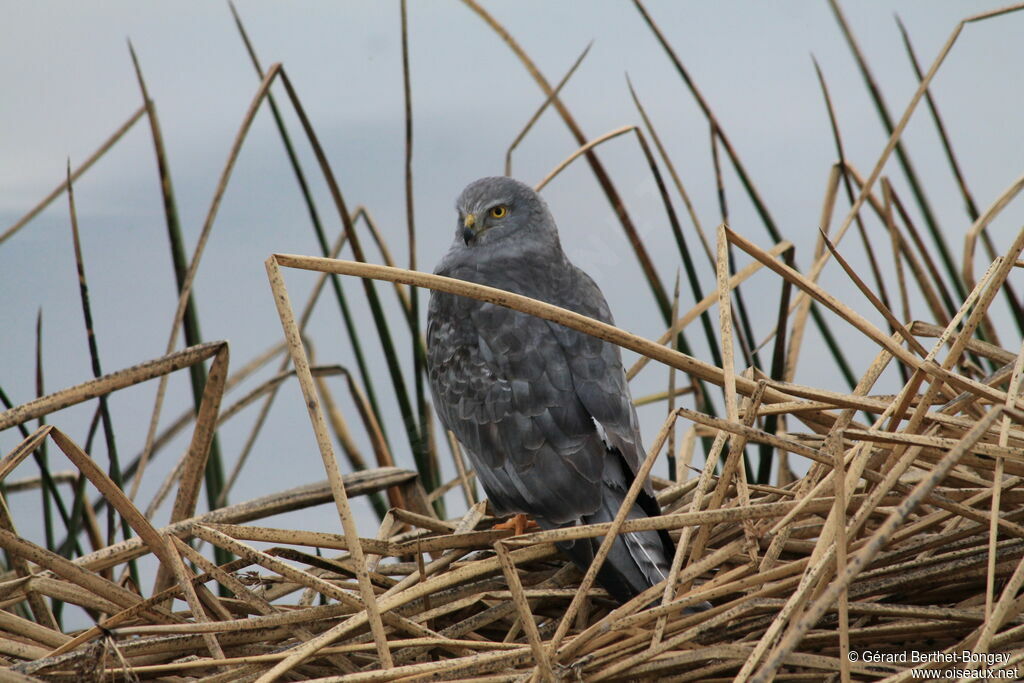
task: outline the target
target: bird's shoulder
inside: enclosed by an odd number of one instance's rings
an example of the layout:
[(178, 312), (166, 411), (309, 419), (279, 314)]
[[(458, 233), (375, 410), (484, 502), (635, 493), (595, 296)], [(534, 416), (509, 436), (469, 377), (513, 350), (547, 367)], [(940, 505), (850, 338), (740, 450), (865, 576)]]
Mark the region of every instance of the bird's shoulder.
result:
[[(428, 344), (442, 338), (446, 341), (476, 346), (481, 340), (497, 335), (527, 336), (535, 345), (555, 344), (571, 355), (581, 354), (587, 358), (602, 357), (611, 367), (607, 370), (618, 371), (619, 359), (617, 348), (576, 330), (495, 304), (466, 297), (433, 291), (428, 306)], [(446, 258), (437, 266), (436, 274), (484, 285), (526, 296), (611, 324), (614, 320), (605, 297), (593, 278), (559, 253), (557, 259), (473, 260)]]

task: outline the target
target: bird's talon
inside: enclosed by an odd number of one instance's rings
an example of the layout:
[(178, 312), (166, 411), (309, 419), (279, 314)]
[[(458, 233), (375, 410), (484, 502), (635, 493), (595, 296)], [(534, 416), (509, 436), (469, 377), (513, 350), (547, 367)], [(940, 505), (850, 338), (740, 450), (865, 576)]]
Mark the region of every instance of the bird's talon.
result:
[(502, 522), (494, 524), (492, 528), (501, 530), (508, 529), (513, 530), (513, 536), (521, 535), (527, 531), (533, 531), (540, 530), (539, 525), (534, 521), (525, 515), (520, 513)]

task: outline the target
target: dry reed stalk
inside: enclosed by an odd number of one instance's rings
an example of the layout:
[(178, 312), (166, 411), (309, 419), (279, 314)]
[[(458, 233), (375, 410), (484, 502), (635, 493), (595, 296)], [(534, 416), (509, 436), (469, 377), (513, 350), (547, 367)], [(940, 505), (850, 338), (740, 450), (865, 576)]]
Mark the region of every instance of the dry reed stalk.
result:
[[(249, 670), (273, 675), (289, 659), (271, 651), (317, 638), (334, 622), (345, 623), (343, 640), (310, 654), (305, 674), (338, 681), (323, 667), (355, 666), (346, 676), (354, 680), (389, 680), (428, 675), (516, 678), (533, 673), (542, 680), (575, 672), (589, 680), (732, 675), (754, 654), (754, 644), (736, 644), (740, 634), (758, 635), (782, 604), (769, 598), (789, 594), (802, 572), (818, 567), (806, 580), (826, 576), (829, 562), (806, 563), (814, 546), (785, 545), (772, 568), (760, 568), (746, 552), (742, 519), (778, 520), (798, 509), (788, 528), (826, 516), (838, 500), (827, 488), (811, 487), (816, 497), (777, 502), (771, 487), (750, 488), (748, 505), (731, 495), (714, 508), (625, 523), (620, 528), (714, 529), (712, 550), (691, 568), (677, 567), (677, 582), (698, 580), (692, 593), (673, 597), (656, 609), (641, 609), (644, 598), (614, 610), (598, 588), (586, 592), (537, 590), (554, 569), (550, 541), (607, 533), (612, 525), (542, 532), (507, 539), (508, 532), (472, 531), (483, 519), (477, 514), (460, 527), (403, 512), (402, 518), (429, 525), (428, 535), (401, 541), (402, 532), (378, 540), (358, 539), (358, 548), (382, 557), (370, 575), (391, 652), (421, 653), (391, 669), (379, 668), (364, 606), (351, 579), (359, 566), (348, 537), (217, 523), (174, 527), (179, 538), (195, 534), (259, 561), (262, 575), (255, 585), (242, 574), (226, 574), (176, 541), (178, 551), (200, 564), (202, 575), (178, 577), (190, 586), (220, 580), (239, 600), (219, 598), (209, 591), (195, 594), (202, 603), (215, 602), (198, 619), (190, 613), (174, 615), (178, 625), (157, 626), (145, 610), (112, 624), (111, 634), (122, 659), (108, 658), (105, 670), (115, 676), (132, 671), (139, 675), (198, 675)], [(924, 519), (916, 502), (928, 495), (950, 496), (963, 486), (953, 475), (988, 481), (994, 470), (972, 470), (960, 457), (970, 443), (984, 437), (996, 445), (1015, 423), (1004, 426), (999, 407), (951, 446), (947, 437), (931, 446), (946, 455), (937, 471), (928, 460), (915, 460), (915, 470), (930, 473), (909, 498), (893, 490), (876, 504), (902, 510), (885, 526), (870, 529), (874, 543), (860, 545), (858, 536), (848, 537), (865, 569), (845, 576), (851, 623), (846, 635), (853, 650), (890, 640), (892, 649), (927, 634), (937, 649), (954, 646), (983, 623), (984, 611), (943, 607), (933, 581), (907, 582), (908, 569), (870, 559), (883, 548), (885, 555), (919, 545), (923, 534), (942, 545), (934, 524), (914, 535), (895, 535), (897, 518)], [(20, 627), (9, 619), (0, 623), (5, 656), (24, 659), (11, 673), (71, 678), (93, 651), (86, 641), (50, 657), (28, 643), (57, 643), (58, 632), (25, 622)], [(837, 633), (814, 626), (771, 660), (790, 672), (840, 673), (843, 668)], [(329, 570), (302, 571), (239, 543), (243, 539), (339, 552)], [(1004, 640), (1019, 625), (1020, 609), (1004, 596), (979, 635), (978, 647), (1001, 651), (1024, 646), (1024, 634)], [(988, 523), (960, 533), (962, 552), (936, 555), (927, 566), (932, 577), (951, 574), (948, 568), (988, 546)], [(260, 597), (267, 582), (310, 587), (343, 602), (325, 607), (288, 605), (280, 593), (271, 604)], [(402, 575), (402, 558), (427, 552), (456, 553), (443, 564)], [(64, 576), (97, 599), (122, 600), (119, 593), (66, 570)], [(867, 442), (848, 430), (834, 444), (844, 455), (866, 443), (883, 452), (903, 442)], [(858, 480), (840, 477), (847, 506), (860, 510), (867, 502)], [(1009, 579), (1007, 597), (1024, 574), (1019, 560), (996, 563), (995, 575)], [(968, 581), (960, 599), (985, 592), (986, 572), (983, 559), (976, 579), (960, 571), (959, 582)], [(826, 623), (837, 615), (832, 588), (814, 602)], [(59, 568), (22, 547), (41, 583), (48, 580), (44, 567)], [(571, 618), (570, 602), (585, 595), (591, 604), (583, 623)], [(660, 621), (664, 635), (652, 648), (649, 635), (638, 641), (639, 630)], [(715, 603), (713, 610), (695, 615), (685, 613), (684, 606), (706, 597)], [(222, 653), (204, 657), (195, 647), (215, 634)], [(1000, 502), (1004, 517), (1019, 512), (1021, 501), (1004, 496)], [(466, 559), (467, 551), (496, 547), (498, 558)], [(501, 643), (505, 632), (521, 624), (518, 643)], [(491, 620), (479, 618), (503, 603), (514, 607)], [(865, 676), (873, 669), (857, 663), (848, 666), (851, 677)], [(29, 447), (52, 431), (49, 427), (31, 437)], [(443, 634), (463, 631), (463, 622), (471, 629), (455, 640)], [(854, 411), (832, 402), (828, 410)], [(565, 635), (559, 642), (555, 625), (562, 624)], [(878, 583), (886, 575), (901, 582)], [(875, 669), (897, 675), (900, 668)], [(793, 395), (785, 405), (801, 406)], [(432, 627), (413, 626), (428, 618)], [(402, 579), (388, 587), (385, 577)], [(20, 648), (12, 638), (29, 640)]]
[[(929, 400), (915, 401), (914, 433), (860, 428), (853, 420), (854, 411), (864, 406), (871, 384), (892, 357), (900, 332), (880, 343), (880, 355), (854, 396), (747, 380), (729, 372), (707, 373), (712, 379), (752, 390), (753, 400), (723, 420), (678, 410), (718, 431), (721, 452), (731, 435), (764, 440), (837, 469), (813, 486), (749, 487), (745, 495), (705, 468), (705, 487), (686, 486), (691, 501), (707, 500), (692, 511), (621, 523), (617, 531), (662, 528), (685, 534), (701, 529), (711, 547), (701, 557), (683, 540), (690, 565), (673, 564), (673, 582), (694, 587), (680, 596), (662, 586), (612, 612), (600, 589), (557, 591), (535, 589), (553, 572), (551, 542), (615, 532), (615, 523), (507, 537), (508, 532), (475, 531), (480, 514), (455, 525), (398, 509), (391, 513), (424, 531), (412, 537), (392, 523), (378, 540), (216, 523), (174, 527), (179, 538), (197, 535), (258, 561), (266, 573), (254, 587), (235, 579), (177, 542), (179, 550), (201, 565), (204, 575), (178, 577), (190, 585), (220, 579), (241, 600), (225, 602), (208, 591), (196, 593), (191, 615), (177, 616), (180, 626), (146, 626), (146, 610), (116, 624), (113, 636), (154, 643), (176, 632), (216, 639), (222, 653), (192, 661), (182, 671), (263, 671), (266, 681), (294, 665), (295, 657), (245, 655), (256, 641), (236, 635), (240, 627), (259, 635), (265, 649), (273, 643), (299, 645), (309, 673), (347, 662), (366, 671), (346, 674), (358, 680), (390, 680), (423, 675), (551, 678), (572, 671), (593, 679), (742, 673), (742, 661), (757, 661), (756, 647), (729, 644), (740, 634), (757, 635), (771, 622), (788, 632), (767, 660), (791, 671), (866, 675), (864, 664), (842, 665), (842, 653), (870, 642), (910, 640), (920, 633), (954, 646), (982, 622), (982, 612), (913, 603), (938, 599), (931, 581), (909, 581), (910, 569), (871, 562), (920, 545), (923, 533), (933, 547), (941, 547), (944, 533), (922, 503), (943, 506), (945, 519), (967, 512), (973, 523), (955, 532), (962, 551), (940, 553), (924, 565), (932, 578), (973, 557), (973, 548), (991, 548), (989, 527), (1000, 513), (1005, 527), (1015, 530), (1020, 496), (1003, 495), (988, 513), (965, 510), (959, 490), (971, 491), (970, 505), (993, 498), (1010, 485), (992, 478), (997, 470), (965, 457), (967, 450), (1008, 463), (1020, 460), (1010, 441), (1021, 429), (1016, 419), (999, 411), (1016, 405), (1016, 389), (961, 387), (985, 405), (998, 396), (1004, 400), (981, 421), (923, 417), (944, 407)], [(776, 411), (828, 429), (830, 446), (812, 447), (758, 431), (749, 420), (773, 407), (756, 396), (770, 394)], [(378, 604), (389, 652), (395, 653), (395, 669), (378, 668), (365, 599), (355, 599), (363, 553), (374, 554), (374, 569), (364, 576)], [(832, 532), (828, 544), (808, 544), (777, 528), (782, 519), (789, 532), (846, 508), (862, 513), (851, 529), (871, 530), (867, 545), (858, 533)], [(342, 551), (322, 569), (301, 571), (239, 542), (243, 540)], [(867, 466), (865, 456), (855, 459), (860, 467), (847, 471), (851, 454), (862, 451), (881, 461), (894, 448), (916, 455), (905, 463), (925, 475), (913, 491)], [(152, 674), (175, 671), (169, 658), (195, 649), (155, 649), (125, 642), (119, 649), (127, 667)], [(1009, 589), (1024, 580), (1020, 562), (1008, 560), (1024, 554), (1000, 541), (999, 561), (977, 574), (960, 572), (960, 581), (984, 594), (988, 576), (1010, 578)], [(1004, 596), (981, 636), (978, 647), (1008, 647), (1020, 614)], [(280, 257), (281, 262), (327, 270), (358, 269), (411, 284), (455, 285), (395, 269)], [(276, 592), (273, 604), (258, 596), (267, 581), (293, 592), (303, 585), (342, 601), (337, 607), (282, 606), (288, 593)], [(752, 557), (744, 521), (771, 520), (777, 527), (757, 543), (778, 547), (774, 564), (762, 565), (759, 552)], [(942, 365), (951, 365), (969, 340), (919, 323), (904, 329), (918, 340), (940, 334), (934, 348), (955, 347)], [(842, 575), (842, 584), (826, 581), (839, 541), (864, 569)], [(801, 582), (815, 613), (798, 608), (766, 621), (783, 604), (770, 597), (790, 594)], [(77, 659), (38, 658), (25, 672), (67, 671)], [(837, 635), (814, 630), (813, 622), (834, 615), (848, 613)], [(881, 424), (904, 399), (868, 402)], [(637, 347), (639, 340), (562, 315), (564, 319)], [(706, 597), (717, 603), (709, 612), (688, 615), (683, 607)], [(1006, 266), (994, 269), (981, 285), (986, 293), (996, 291)], [(37, 431), (11, 457), (22, 457), (53, 429)], [(494, 547), (498, 558), (466, 559), (466, 552)], [(872, 510), (893, 510), (888, 526), (876, 527)], [(430, 564), (401, 562), (427, 553), (446, 553)], [(313, 564), (313, 556), (280, 549), (274, 554)], [(543, 306), (509, 297), (500, 302), (524, 308)], [(584, 597), (592, 604), (582, 621), (574, 616)], [(990, 345), (985, 351), (1004, 360), (1016, 356)], [(94, 599), (119, 598), (96, 584)], [(219, 602), (199, 617), (197, 600)], [(642, 610), (643, 602), (662, 595), (659, 608)], [(896, 533), (914, 520), (920, 522), (916, 534)], [(522, 646), (498, 642), (515, 631)], [(657, 625), (655, 641), (636, 632)], [(730, 288), (720, 268), (719, 297)], [(873, 496), (865, 495), (864, 483), (881, 485)], [(942, 382), (929, 365), (916, 368)], [(833, 600), (845, 588), (847, 606)], [(264, 615), (223, 621), (224, 615)], [(61, 657), (85, 651), (81, 642)], [(976, 301), (986, 307), (993, 299), (987, 294)], [(796, 623), (809, 623), (804, 632), (791, 630)], [(428, 651), (438, 660), (417, 662)], [(1017, 387), (1008, 374), (998, 382)], [(343, 637), (342, 645), (325, 645), (335, 637)], [(494, 297), (494, 292), (472, 291), (472, 295)], [(124, 667), (111, 659), (111, 674)], [(157, 651), (167, 664), (154, 665)], [(489, 653), (496, 646), (518, 649)], [(443, 633), (463, 633), (460, 641)]]

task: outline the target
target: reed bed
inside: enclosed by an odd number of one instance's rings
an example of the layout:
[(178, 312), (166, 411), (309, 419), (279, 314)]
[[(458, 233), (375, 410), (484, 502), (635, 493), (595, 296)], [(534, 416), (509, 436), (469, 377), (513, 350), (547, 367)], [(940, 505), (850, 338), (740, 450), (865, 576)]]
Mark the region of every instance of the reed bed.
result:
[[(921, 84), (899, 119), (885, 114), (890, 140), (871, 171), (862, 175), (845, 157), (838, 127), (814, 258), (802, 268), (762, 202), (728, 137), (653, 17), (639, 1), (637, 9), (711, 122), (715, 150), (723, 151), (761, 217), (768, 240), (723, 222), (710, 235), (702, 229), (666, 149), (634, 92), (640, 122), (588, 140), (557, 95), (587, 54), (553, 88), (504, 27), (473, 0), (464, 0), (518, 55), (547, 98), (508, 153), (547, 107), (558, 112), (580, 144), (538, 187), (578, 159), (586, 161), (612, 204), (664, 321), (665, 334), (654, 341), (545, 303), (481, 286), (396, 266), (368, 208), (349, 209), (310, 120), (281, 63), (263, 70), (238, 14), (234, 15), (260, 80), (190, 258), (184, 252), (156, 111), (136, 60), (143, 106), (47, 198), (0, 235), (0, 245), (62, 194), (68, 198), (87, 328), (91, 328), (87, 280), (78, 238), (73, 183), (139, 120), (149, 121), (159, 164), (180, 296), (165, 354), (138, 365), (104, 373), (90, 334), (94, 378), (17, 406), (6, 400), (0, 430), (20, 428), (23, 440), (0, 460), (0, 545), (8, 559), (0, 579), (0, 680), (95, 681), (450, 680), (909, 681), (927, 670), (956, 670), (955, 678), (1016, 678), (1024, 666), (1024, 395), (1024, 351), (998, 340), (1008, 320), (1024, 331), (1019, 289), (1024, 229), (1000, 246), (986, 229), (1024, 187), (1019, 178), (983, 212), (967, 200), (972, 223), (958, 255), (937, 230), (926, 241), (884, 172), (892, 154), (919, 188), (900, 138), (919, 102), (926, 100), (954, 170), (958, 166), (928, 86), (964, 27), (1020, 9), (1021, 5), (964, 19), (927, 70), (921, 70), (906, 38)], [(419, 298), (427, 288), (505, 305), (590, 334), (640, 354), (630, 378), (647, 366), (665, 368), (666, 391), (637, 403), (665, 403), (667, 415), (618, 518), (609, 524), (513, 535), (495, 524), (453, 439), (438, 435), (425, 394)], [(257, 110), (270, 106), (302, 187), (306, 179), (271, 88), (276, 86), (297, 116), (344, 231), (330, 245), (312, 197), (305, 193), (322, 255), (273, 254), (265, 263), (283, 335), (239, 369), (230, 368), (227, 342), (202, 342), (190, 290), (236, 160)], [(284, 381), (299, 383), (327, 479), (238, 504), (225, 502)], [(695, 303), (688, 311), (661, 281), (596, 150), (621, 136), (640, 146), (659, 190)], [(584, 575), (557, 552), (556, 541), (604, 536), (598, 562), (616, 533), (665, 528), (677, 544), (670, 577), (622, 606), (595, 584), (597, 563)], [(149, 380), (161, 386), (143, 450), (123, 464), (114, 450), (106, 397)], [(332, 290), (357, 358), (355, 369), (319, 363), (304, 328), (323, 292)], [(816, 325), (847, 391), (793, 382), (808, 325)], [(217, 429), (245, 408), (258, 403), (261, 415), (231, 473), (221, 461)], [(85, 448), (61, 428), (61, 409), (95, 402), (95, 430), (106, 437), (107, 469), (96, 464), (92, 434)], [(341, 534), (265, 526), (275, 514), (333, 503)], [(777, 292), (777, 326), (754, 337), (742, 287), (757, 273), (762, 290)], [(18, 535), (12, 496), (42, 491), (48, 526), (45, 543)], [(642, 478), (666, 460), (671, 479), (653, 477), (662, 517), (624, 521)], [(189, 371), (196, 405), (173, 420), (161, 420), (165, 382), (177, 370)], [(847, 260), (854, 248), (841, 241), (852, 226), (868, 256), (889, 249), (897, 272), (887, 273), (870, 257), (870, 283)], [(352, 320), (340, 281), (359, 281), (372, 313), (373, 340)], [(829, 262), (842, 268), (864, 298), (842, 302), (818, 282)], [(296, 270), (318, 272), (317, 287), (297, 310), (285, 281)], [(360, 534), (350, 500), (367, 495), (380, 524), (373, 538)], [(873, 347), (874, 362), (857, 374), (844, 359), (842, 338)], [(710, 362), (692, 356), (685, 335), (697, 320), (713, 351)], [(175, 465), (153, 460), (175, 434), (189, 434), (188, 449)], [(384, 358), (392, 384), (374, 389), (365, 365), (371, 352)], [(407, 442), (388, 441), (385, 402), (400, 414)], [(160, 472), (164, 482), (148, 506), (137, 501), (139, 482)], [(78, 605), (94, 623), (85, 629), (65, 626), (61, 606)], [(837, 4), (831, 5), (873, 92), (871, 75)], [(326, 378), (343, 376), (353, 414), (344, 413)], [(411, 165), (406, 165), (409, 252), (415, 254)], [(879, 393), (875, 383), (894, 368), (903, 380), (896, 393)], [(38, 462), (39, 478), (7, 479), (30, 456)], [(693, 261), (706, 258), (714, 268), (714, 283), (700, 283)], [(230, 392), (260, 371), (270, 377), (240, 397)], [(443, 501), (460, 491), (465, 513), (448, 515)], [(673, 190), (695, 224), (684, 229), (674, 207)], [(380, 300), (393, 293), (400, 315), (389, 321)], [(411, 376), (396, 359), (402, 343), (415, 360)], [(170, 523), (154, 527), (155, 510), (170, 503)], [(933, 230), (926, 198), (915, 190), (915, 205)], [(411, 118), (408, 59), (404, 60), (407, 123)], [(440, 461), (448, 456), (457, 475), (444, 480)], [(386, 264), (368, 263), (367, 238)], [(153, 568), (153, 587), (143, 586), (141, 566)], [(74, 483), (70, 501), (56, 488), (58, 482)], [(845, 191), (850, 210), (836, 214), (839, 195)], [(822, 94), (835, 127), (826, 80)], [(873, 319), (855, 312), (866, 300)], [(975, 271), (982, 250), (989, 267)], [(197, 511), (205, 488), (208, 512)]]

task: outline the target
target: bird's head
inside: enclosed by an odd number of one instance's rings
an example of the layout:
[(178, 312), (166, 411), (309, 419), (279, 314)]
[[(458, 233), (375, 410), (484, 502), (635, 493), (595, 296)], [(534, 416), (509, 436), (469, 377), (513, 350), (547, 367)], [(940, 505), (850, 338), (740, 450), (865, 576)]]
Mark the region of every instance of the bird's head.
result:
[(554, 222), (544, 200), (530, 187), (510, 177), (484, 177), (469, 184), (460, 195), (456, 203), (458, 218), (456, 230), (456, 241), (464, 244), (465, 248), (476, 248), (508, 240), (523, 243), (534, 241), (545, 243), (553, 240), (557, 244), (557, 235)]

